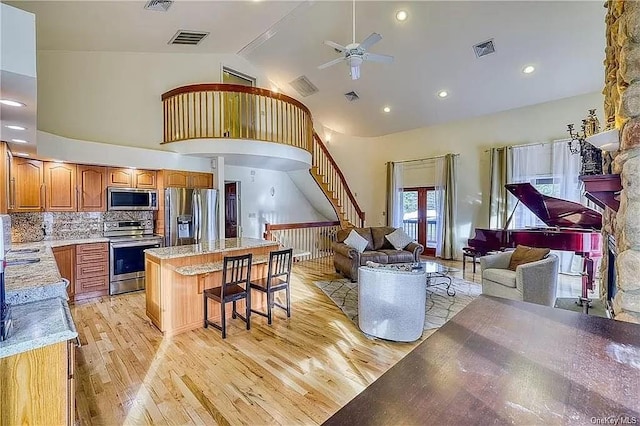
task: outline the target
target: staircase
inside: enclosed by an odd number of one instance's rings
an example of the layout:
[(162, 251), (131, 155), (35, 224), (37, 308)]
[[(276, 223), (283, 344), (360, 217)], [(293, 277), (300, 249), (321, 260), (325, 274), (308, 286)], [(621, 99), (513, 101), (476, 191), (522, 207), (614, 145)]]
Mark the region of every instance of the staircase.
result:
[(311, 175), (323, 192), (327, 199), (333, 207), (343, 228), (346, 227), (363, 227), (365, 220), (365, 214), (361, 209), (346, 182), (344, 176), (324, 144), (316, 132), (314, 130), (312, 144), (312, 166), (310, 170)]

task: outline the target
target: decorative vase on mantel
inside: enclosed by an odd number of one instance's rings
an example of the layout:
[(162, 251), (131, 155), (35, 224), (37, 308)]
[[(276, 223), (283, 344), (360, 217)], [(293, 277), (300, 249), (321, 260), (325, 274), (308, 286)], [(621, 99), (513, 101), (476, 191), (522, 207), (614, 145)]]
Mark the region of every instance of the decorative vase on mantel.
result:
[[(585, 141), (583, 139), (580, 143), (581, 167), (581, 175), (599, 175), (603, 174), (603, 163), (602, 150)], [(597, 134), (600, 130), (600, 126), (595, 109), (590, 109), (588, 117), (583, 120), (584, 135), (587, 137)]]

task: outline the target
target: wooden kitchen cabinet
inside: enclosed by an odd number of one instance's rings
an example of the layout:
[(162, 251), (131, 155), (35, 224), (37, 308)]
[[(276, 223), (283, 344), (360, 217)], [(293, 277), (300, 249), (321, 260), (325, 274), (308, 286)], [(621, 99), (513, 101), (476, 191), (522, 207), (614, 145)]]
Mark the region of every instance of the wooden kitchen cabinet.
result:
[(157, 172), (152, 170), (134, 170), (133, 182), (135, 188), (148, 189), (156, 189), (157, 185)]
[(38, 212), (44, 210), (44, 166), (42, 161), (29, 159), (18, 157), (14, 157), (10, 163), (9, 206), (9, 212)]
[(164, 170), (164, 187), (170, 187), (185, 188), (189, 187), (189, 177), (190, 173), (186, 171), (170, 170)]
[(57, 266), (61, 276), (69, 281), (69, 285), (67, 288), (67, 294), (70, 301), (74, 301), (75, 295), (75, 284), (76, 262), (76, 254), (75, 245), (68, 245), (70, 246), (56, 247), (52, 248), (53, 254), (57, 264)]
[(78, 202), (78, 211), (83, 212), (103, 212), (107, 210), (106, 205), (106, 193), (108, 176), (106, 167), (95, 166), (77, 165), (77, 172)]
[(108, 186), (114, 187), (118, 187), (133, 188), (133, 174), (134, 170), (129, 168), (114, 168), (108, 167)]
[(101, 243), (79, 244), (76, 247), (76, 264), (75, 287), (75, 300), (79, 300), (97, 297), (107, 295), (109, 291), (109, 260), (108, 243)]
[(108, 186), (117, 187), (152, 189), (156, 189), (156, 171), (150, 170), (141, 170), (129, 168), (114, 168), (108, 167)]
[(45, 210), (55, 212), (73, 212), (77, 211), (76, 164), (49, 162), (44, 162), (45, 202)]
[(203, 189), (213, 188), (213, 175), (210, 173), (190, 172), (190, 182), (189, 187), (194, 188), (205, 188)]
[(8, 212), (9, 204), (9, 169), (10, 155), (7, 144), (4, 142), (0, 142), (0, 214), (5, 214)]
[(2, 383), (0, 395), (0, 425), (15, 425), (20, 424), (43, 425), (73, 425), (75, 421), (75, 381), (74, 377), (75, 361), (75, 343), (71, 341), (64, 341), (0, 359), (0, 383)]
[(163, 181), (164, 187), (191, 188), (213, 188), (213, 176), (211, 173), (182, 171), (174, 170), (163, 170)]

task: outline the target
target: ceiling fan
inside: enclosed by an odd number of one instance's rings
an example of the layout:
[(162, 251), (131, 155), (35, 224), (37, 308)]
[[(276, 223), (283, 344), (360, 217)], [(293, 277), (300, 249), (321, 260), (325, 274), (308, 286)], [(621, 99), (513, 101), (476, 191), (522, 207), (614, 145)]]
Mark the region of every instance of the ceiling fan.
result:
[(324, 69), (339, 63), (346, 61), (350, 67), (350, 73), (352, 80), (357, 80), (360, 76), (360, 66), (364, 61), (368, 61), (386, 63), (390, 63), (394, 60), (393, 56), (377, 54), (366, 52), (369, 48), (382, 39), (381, 35), (375, 32), (371, 34), (364, 40), (360, 43), (355, 43), (355, 0), (353, 2), (353, 30), (352, 43), (345, 46), (339, 44), (325, 39), (324, 43), (340, 52), (344, 56), (328, 62), (319, 66), (318, 69)]

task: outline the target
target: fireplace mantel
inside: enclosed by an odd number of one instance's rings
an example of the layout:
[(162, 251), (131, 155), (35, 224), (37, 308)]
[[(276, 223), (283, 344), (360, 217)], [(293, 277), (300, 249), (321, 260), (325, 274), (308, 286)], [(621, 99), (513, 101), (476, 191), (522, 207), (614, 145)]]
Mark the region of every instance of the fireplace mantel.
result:
[(617, 212), (620, 204), (619, 198), (619, 194), (622, 189), (620, 175), (616, 174), (609, 174), (605, 175), (588, 175), (580, 176), (579, 179), (585, 183), (586, 198), (592, 201), (597, 205), (602, 208), (608, 207)]

